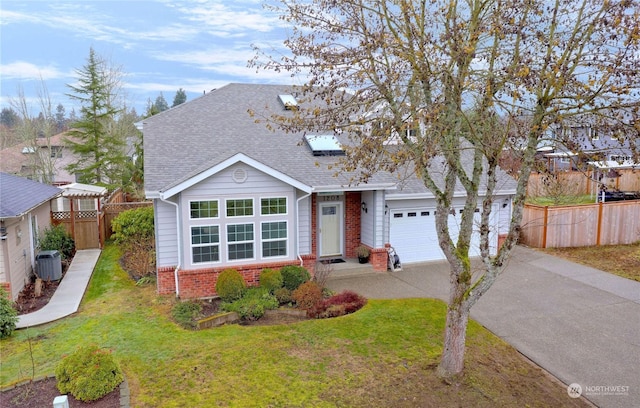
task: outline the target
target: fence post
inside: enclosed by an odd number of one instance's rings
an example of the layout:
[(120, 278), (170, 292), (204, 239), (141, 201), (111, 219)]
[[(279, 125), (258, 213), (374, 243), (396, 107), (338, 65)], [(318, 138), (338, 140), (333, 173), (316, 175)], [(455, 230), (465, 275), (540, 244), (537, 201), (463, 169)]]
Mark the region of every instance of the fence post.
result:
[(600, 201), (598, 204), (599, 204), (598, 210), (597, 229), (596, 246), (600, 246), (601, 244), (601, 234), (602, 228), (603, 208), (603, 202)]
[(547, 238), (547, 232), (548, 212), (548, 206), (545, 206), (544, 209), (543, 231), (542, 249), (546, 248)]

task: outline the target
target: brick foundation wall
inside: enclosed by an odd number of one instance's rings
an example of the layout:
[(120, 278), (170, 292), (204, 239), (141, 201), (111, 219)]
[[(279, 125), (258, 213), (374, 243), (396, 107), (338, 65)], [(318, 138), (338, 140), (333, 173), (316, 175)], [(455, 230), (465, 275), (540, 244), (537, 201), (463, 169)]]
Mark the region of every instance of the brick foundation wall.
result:
[[(220, 267), (216, 268), (205, 268), (193, 270), (182, 270), (178, 271), (180, 298), (185, 299), (213, 297), (217, 295), (215, 288), (218, 276), (223, 270), (231, 268), (237, 270), (243, 277), (248, 286), (257, 286), (259, 283), (259, 276), (263, 269), (267, 268), (278, 269), (290, 265), (300, 265), (300, 260), (289, 260), (287, 261), (244, 265)], [(158, 290), (158, 294), (168, 294), (175, 293), (175, 280), (174, 275), (175, 267), (166, 267), (162, 268), (158, 268), (157, 274)], [(316, 259), (315, 255), (302, 255), (303, 265), (313, 277), (315, 270)]]
[(12, 297), (11, 287), (11, 283), (9, 282), (0, 282), (0, 287), (4, 289), (7, 294), (9, 299), (13, 300)]

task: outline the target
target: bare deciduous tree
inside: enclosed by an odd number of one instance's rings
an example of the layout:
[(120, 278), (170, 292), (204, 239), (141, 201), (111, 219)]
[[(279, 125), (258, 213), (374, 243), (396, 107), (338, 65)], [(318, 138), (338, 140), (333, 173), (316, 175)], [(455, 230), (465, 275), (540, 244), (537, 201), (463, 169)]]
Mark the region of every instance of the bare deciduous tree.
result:
[[(625, 111), (637, 117), (640, 26), (640, 6), (636, 0), (441, 0), (425, 1), (403, 0), (283, 0), (275, 9), (293, 29), (285, 44), (292, 54), (272, 58), (260, 49), (250, 65), (309, 76), (301, 92), (328, 102), (326, 107), (310, 110), (300, 109), (295, 119), (274, 118), (279, 126), (288, 130), (335, 129), (346, 132), (354, 142), (344, 166), (361, 171), (362, 179), (379, 170), (393, 171), (409, 165), (433, 193), (437, 202), (436, 225), (440, 246), (450, 264), (450, 289), (443, 352), (438, 371), (445, 378), (462, 373), (469, 310), (492, 285), (505, 265), (518, 237), (527, 184), (538, 144), (549, 127), (569, 116), (589, 113), (594, 115)], [(498, 160), (503, 149), (514, 149), (522, 161), (508, 237), (496, 255), (490, 253), (489, 242), (490, 215), (497, 184)], [(457, 240), (450, 238), (448, 219), (456, 184), (467, 193)], [(469, 253), (474, 220), (473, 212), (481, 202), (480, 243), (482, 271), (472, 271)], [(396, 140), (392, 150), (388, 146), (390, 138)], [(512, 140), (514, 132), (524, 136)]]

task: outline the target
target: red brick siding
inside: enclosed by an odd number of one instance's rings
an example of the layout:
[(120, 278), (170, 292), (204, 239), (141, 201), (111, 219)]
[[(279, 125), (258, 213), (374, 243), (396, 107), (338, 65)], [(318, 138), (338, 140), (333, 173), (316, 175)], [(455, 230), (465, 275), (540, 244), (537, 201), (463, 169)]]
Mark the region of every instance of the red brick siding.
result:
[(361, 231), (361, 192), (346, 192), (345, 197), (345, 257), (352, 258), (356, 257), (355, 248), (360, 245)]
[(317, 243), (317, 216), (318, 218), (317, 211), (317, 205), (318, 203), (317, 198), (317, 194), (312, 194), (311, 201), (311, 250), (312, 254), (318, 254)]
[[(217, 295), (215, 288), (218, 276), (223, 270), (231, 268), (237, 270), (243, 277), (248, 286), (257, 286), (259, 283), (259, 276), (262, 270), (266, 268), (270, 268), (277, 269), (289, 265), (300, 265), (299, 260), (290, 260), (288, 261), (276, 262), (222, 267), (214, 268), (205, 268), (193, 270), (182, 270), (178, 271), (180, 297), (184, 299), (213, 297)], [(158, 268), (158, 293), (162, 294), (175, 293), (175, 281), (174, 274), (175, 268)], [(316, 259), (314, 255), (307, 255), (302, 257), (304, 265), (313, 277)]]
[(381, 272), (387, 271), (388, 263), (388, 253), (386, 248), (377, 248), (371, 250), (371, 253), (369, 261), (373, 266), (374, 270)]
[(7, 294), (9, 299), (12, 299), (11, 287), (11, 283), (9, 282), (0, 282), (0, 287), (4, 289)]

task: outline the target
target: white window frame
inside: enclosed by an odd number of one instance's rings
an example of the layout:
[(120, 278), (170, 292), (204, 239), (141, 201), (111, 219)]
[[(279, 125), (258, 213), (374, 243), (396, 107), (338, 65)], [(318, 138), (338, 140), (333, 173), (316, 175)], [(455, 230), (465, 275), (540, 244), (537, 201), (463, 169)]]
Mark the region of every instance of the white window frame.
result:
[[(255, 197), (250, 197), (248, 198), (245, 197), (241, 198), (224, 198), (224, 207), (225, 205), (224, 212), (225, 218), (229, 219), (252, 218), (257, 216), (256, 211), (256, 205), (255, 201), (256, 201)], [(252, 206), (252, 215), (228, 215), (228, 201), (245, 201), (247, 200), (251, 200)]]
[[(243, 262), (256, 259), (256, 227), (254, 222), (230, 222), (225, 224), (225, 228), (226, 258), (227, 262)], [(251, 225), (253, 230), (252, 232), (253, 236), (253, 240), (235, 241), (231, 241), (229, 238), (229, 227), (236, 226), (240, 225)], [(230, 249), (230, 245), (247, 244), (249, 243), (253, 244), (252, 258), (247, 258), (231, 259), (230, 254), (231, 253)]]
[[(220, 231), (221, 229), (219, 224), (203, 224), (201, 225), (191, 225), (189, 230), (190, 232), (189, 236), (190, 248), (191, 264), (195, 265), (218, 264), (222, 262), (221, 240), (221, 236)], [(205, 227), (218, 227), (218, 241), (216, 242), (193, 244), (193, 228), (203, 228)], [(195, 261), (194, 257), (193, 248), (197, 247), (218, 247), (218, 261)]]
[[(259, 200), (259, 214), (255, 214), (259, 217), (272, 217), (283, 216), (288, 215), (288, 198), (285, 196), (267, 196), (265, 197), (260, 197)], [(285, 212), (283, 213), (265, 214), (262, 213), (262, 200), (269, 200), (272, 199), (284, 199), (285, 201)]]
[[(220, 217), (221, 209), (220, 200), (216, 199), (194, 199), (188, 201), (188, 205), (189, 219), (192, 220), (202, 220), (219, 219)], [(193, 217), (191, 212), (192, 210), (190, 205), (195, 202), (216, 202), (217, 204), (218, 215), (213, 217)]]
[[(261, 222), (260, 235), (260, 254), (262, 259), (287, 258), (289, 251), (289, 225), (287, 220), (270, 220)], [(285, 238), (280, 237), (274, 238), (263, 238), (264, 226), (266, 224), (275, 224), (278, 223), (284, 223), (284, 230), (286, 234)], [(285, 244), (285, 251), (284, 255), (265, 255), (264, 250), (263, 244), (270, 242), (279, 242), (284, 240)]]

